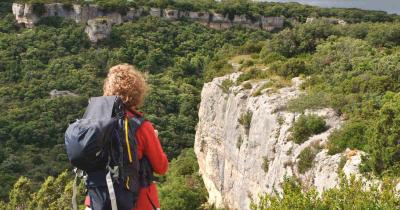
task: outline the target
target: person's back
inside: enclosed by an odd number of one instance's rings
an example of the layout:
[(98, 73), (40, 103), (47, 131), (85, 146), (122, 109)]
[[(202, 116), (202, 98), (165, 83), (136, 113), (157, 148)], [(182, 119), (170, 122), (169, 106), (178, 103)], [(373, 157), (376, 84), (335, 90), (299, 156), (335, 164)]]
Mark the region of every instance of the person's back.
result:
[[(135, 119), (144, 117), (141, 113), (136, 110), (142, 105), (143, 100), (148, 88), (142, 73), (136, 70), (133, 66), (126, 64), (122, 64), (113, 67), (110, 69), (103, 86), (104, 96), (110, 96), (115, 95), (121, 98), (125, 107), (125, 115), (126, 119)], [(151, 122), (145, 120), (136, 131), (135, 135), (137, 143), (137, 156), (139, 160), (147, 161), (154, 172), (161, 175), (165, 174), (168, 168), (168, 160), (162, 149), (158, 136)], [(146, 210), (159, 209), (160, 207), (156, 185), (152, 181), (141, 183), (139, 194), (134, 210)], [(91, 200), (96, 199), (89, 193), (86, 199), (85, 204), (95, 210), (91, 204)]]

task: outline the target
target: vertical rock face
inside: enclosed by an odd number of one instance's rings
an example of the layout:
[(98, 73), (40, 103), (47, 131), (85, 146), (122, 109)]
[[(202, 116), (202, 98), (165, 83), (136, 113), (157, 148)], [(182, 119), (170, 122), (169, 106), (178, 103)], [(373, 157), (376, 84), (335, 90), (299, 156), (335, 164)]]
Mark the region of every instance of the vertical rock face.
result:
[[(297, 97), (301, 94), (299, 87), (302, 81), (298, 78), (293, 78), (291, 86), (276, 90), (266, 89), (266, 93), (253, 98), (252, 93), (268, 81), (252, 82), (252, 89), (245, 89), (240, 86), (230, 87), (228, 91), (223, 87), (222, 81), (230, 79), (234, 84), (240, 73), (234, 74), (215, 79), (211, 82), (204, 85), (201, 96), (201, 102), (199, 112), (199, 122), (197, 127), (195, 143), (195, 151), (198, 159), (200, 170), (209, 194), (209, 202), (219, 207), (226, 207), (232, 209), (248, 209), (252, 198), (257, 202), (259, 194), (272, 193), (274, 189), (281, 190), (281, 184), (286, 176), (297, 176), (305, 185), (315, 185), (319, 191), (336, 186), (338, 182), (338, 167), (342, 154), (332, 156), (328, 155), (326, 149), (319, 149), (314, 161), (313, 167), (303, 174), (299, 173), (297, 167), (298, 157), (302, 150), (313, 145), (324, 145), (333, 129), (341, 127), (342, 121), (331, 108), (321, 109), (307, 112), (324, 117), (329, 129), (323, 133), (311, 137), (301, 145), (289, 140), (290, 129), (299, 114), (288, 112), (282, 109), (290, 99)], [(358, 161), (362, 153), (354, 150), (353, 155), (348, 158), (344, 168), (349, 173), (357, 173)], [(253, 113), (248, 125), (240, 124), (238, 120), (249, 113)]]
[(103, 18), (95, 18), (97, 19), (92, 19), (88, 21), (85, 31), (87, 33), (90, 40), (90, 41), (95, 43), (99, 41), (100, 40), (106, 39), (109, 35), (111, 31), (112, 23), (109, 19)]
[(33, 6), (28, 4), (20, 4), (14, 3), (12, 6), (12, 10), (14, 15), (15, 15), (17, 23), (22, 24), (24, 24), (27, 28), (31, 28), (39, 21), (39, 17), (33, 13)]
[[(104, 11), (99, 5), (85, 5), (53, 3), (49, 4), (43, 4), (37, 5), (40, 11), (40, 15), (36, 13), (34, 7), (30, 4), (13, 3), (12, 9), (18, 23), (23, 24), (30, 29), (43, 17), (48, 17), (57, 16), (73, 20), (77, 23), (89, 23), (91, 21), (88, 31), (93, 31), (89, 28), (93, 26), (93, 20), (100, 17), (106, 19), (111, 25), (120, 24), (120, 23), (133, 20), (143, 15), (145, 8), (131, 8), (123, 15), (117, 12)], [(175, 21), (182, 17), (196, 21), (205, 26), (218, 30), (224, 30), (236, 25), (257, 29), (272, 30), (283, 27), (283, 17), (260, 17), (259, 20), (252, 20), (248, 19), (243, 15), (236, 15), (231, 21), (227, 16), (217, 13), (182, 11), (170, 9), (150, 8), (148, 12), (149, 16), (158, 17), (171, 21)], [(94, 34), (88, 34), (92, 40)]]

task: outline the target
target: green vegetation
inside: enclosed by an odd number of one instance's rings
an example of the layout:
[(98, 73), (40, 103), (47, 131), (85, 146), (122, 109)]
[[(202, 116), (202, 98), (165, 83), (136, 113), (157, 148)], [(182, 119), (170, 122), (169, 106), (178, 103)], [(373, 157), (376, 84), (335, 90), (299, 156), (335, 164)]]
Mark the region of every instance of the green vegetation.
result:
[(265, 156), (263, 157), (262, 168), (265, 173), (269, 172), (268, 171), (269, 167), (269, 162), (267, 157)]
[(244, 89), (252, 89), (252, 86), (250, 82), (247, 82), (242, 85)]
[[(71, 209), (71, 202), (73, 186), (73, 177), (69, 176), (67, 171), (65, 171), (56, 178), (52, 177), (47, 177), (43, 184), (42, 183), (38, 190), (33, 190), (35, 189), (34, 184), (31, 180), (23, 176), (18, 179), (13, 188), (10, 192), (9, 198), (9, 202), (7, 203), (0, 204), (1, 209), (5, 209), (9, 210), (16, 209)], [(85, 191), (83, 182), (77, 183), (78, 187), (77, 201), (80, 208), (84, 208), (83, 204), (84, 204)]]
[(253, 113), (252, 112), (248, 110), (247, 112), (243, 113), (242, 114), (238, 120), (239, 124), (241, 124), (247, 131), (250, 127)]
[(313, 166), (315, 157), (319, 151), (319, 148), (313, 145), (307, 147), (301, 151), (298, 157), (299, 159), (297, 166), (299, 173), (303, 174), (304, 173)]
[[(148, 74), (151, 90), (142, 110), (159, 131), (161, 142), (170, 159), (177, 158), (183, 149), (193, 146), (198, 104), (203, 83), (236, 70), (229, 63), (232, 57), (245, 55), (247, 59), (242, 61), (242, 74), (235, 85), (242, 85), (246, 89), (252, 88), (248, 80), (270, 80), (272, 90), (289, 85), (291, 78), (299, 76), (303, 78), (302, 90), (306, 93), (288, 104), (287, 110), (301, 113), (307, 109), (331, 107), (346, 120), (345, 125), (331, 136), (327, 146), (330, 154), (340, 153), (347, 148), (364, 150), (368, 155), (364, 157), (362, 171), (397, 177), (400, 175), (400, 126), (400, 28), (399, 17), (381, 12), (352, 9), (333, 9), (312, 7), (298, 4), (254, 3), (244, 0), (228, 0), (220, 2), (205, 0), (157, 0), (151, 1), (93, 0), (108, 10), (126, 11), (127, 6), (174, 8), (197, 11), (212, 11), (224, 13), (231, 18), (238, 13), (256, 20), (260, 15), (271, 16), (281, 16), (296, 19), (298, 23), (286, 19), (284, 30), (271, 33), (265, 31), (236, 27), (221, 31), (213, 30), (192, 22), (184, 20), (177, 24), (150, 17), (144, 17), (134, 22), (126, 23), (113, 27), (110, 39), (93, 47), (84, 32), (84, 26), (55, 17), (43, 18), (35, 29), (18, 28), (11, 13), (11, 0), (0, 1), (0, 107), (3, 111), (0, 117), (0, 198), (8, 204), (0, 203), (1, 209), (15, 209), (23, 196), (29, 196), (25, 205), (32, 205), (36, 208), (51, 208), (67, 196), (57, 193), (67, 189), (68, 183), (58, 187), (53, 197), (46, 198), (39, 192), (46, 176), (56, 177), (69, 167), (63, 145), (63, 134), (69, 122), (82, 116), (88, 97), (101, 95), (102, 83), (109, 67), (119, 63), (131, 63)], [(307, 209), (312, 201), (315, 208), (325, 209), (338, 206), (351, 209), (350, 202), (360, 209), (386, 208), (391, 209), (399, 203), (390, 191), (382, 191), (383, 195), (373, 191), (352, 192), (357, 185), (353, 184), (327, 192), (321, 199), (308, 191), (301, 194), (297, 187), (288, 188), (285, 198), (264, 198), (276, 209)], [(187, 167), (193, 172), (184, 173), (176, 172), (177, 180), (168, 174), (166, 182), (161, 184), (162, 204), (175, 209), (195, 209), (206, 199), (193, 163)], [(304, 142), (309, 136), (323, 131), (327, 128), (323, 119), (302, 115), (293, 128), (293, 140), (298, 143)], [(335, 25), (323, 20), (305, 23), (306, 18), (311, 16), (340, 18), (348, 21), (348, 25)], [(72, 91), (80, 96), (74, 97), (50, 97), (49, 92), (54, 89)], [(304, 160), (304, 172), (312, 161), (315, 151), (309, 147), (299, 158)], [(240, 124), (248, 131), (253, 113), (248, 112), (238, 118)], [(28, 0), (36, 5), (34, 10), (40, 14), (43, 4), (52, 0)], [(15, 196), (7, 196), (14, 185), (18, 188), (23, 188), (27, 194), (14, 192)], [(83, 1), (65, 0), (67, 8), (73, 3)], [(183, 152), (183, 157), (193, 160), (189, 152)], [(185, 164), (180, 162), (178, 157), (176, 165)]]
[[(164, 149), (170, 159), (177, 157), (184, 148), (193, 147), (197, 112), (205, 67), (224, 45), (234, 49), (247, 42), (254, 30), (236, 28), (228, 31), (217, 31), (206, 28), (197, 23), (183, 22), (177, 25), (156, 18), (144, 17), (137, 21), (113, 27), (110, 39), (95, 46), (91, 45), (84, 31), (84, 26), (55, 17), (46, 20), (33, 29), (20, 29), (14, 26), (14, 21), (8, 10), (1, 8), (9, 13), (1, 14), (0, 25), (0, 32), (0, 108), (4, 111), (0, 118), (0, 197), (6, 201), (9, 190), (21, 175), (30, 178), (35, 189), (47, 176), (56, 176), (66, 169), (70, 168), (64, 148), (64, 133), (69, 123), (82, 116), (89, 97), (102, 95), (102, 84), (109, 68), (115, 64), (124, 63), (134, 64), (140, 70), (148, 73), (148, 79), (151, 89), (142, 109), (148, 119), (152, 121), (159, 132), (160, 139)], [(70, 91), (80, 96), (50, 97), (49, 93), (53, 89)]]
[(251, 68), (247, 71), (246, 71), (239, 76), (236, 82), (238, 84), (240, 84), (246, 81), (256, 79), (264, 79), (268, 77), (268, 76), (267, 72), (254, 67), (252, 68)]
[(306, 19), (311, 14), (315, 17), (336, 17), (352, 23), (361, 22), (391, 22), (399, 19), (394, 15), (390, 15), (385, 12), (375, 11), (366, 11), (358, 9), (346, 9), (334, 8), (336, 9), (321, 8), (293, 3), (285, 3), (255, 2), (248, 0), (225, 0), (220, 2), (211, 0), (178, 0), (174, 1), (170, 0), (151, 0), (147, 1), (143, 0), (134, 0), (130, 1), (122, 0), (93, 0), (89, 2), (84, 0), (17, 0), (18, 2), (39, 3), (47, 3), (58, 2), (70, 4), (74, 3), (83, 4), (97, 4), (103, 6), (106, 10), (119, 11), (125, 11), (125, 7), (136, 7), (140, 6), (166, 8), (194, 11), (215, 11), (227, 15), (229, 19), (233, 19), (234, 15), (244, 15), (252, 20), (256, 20), (260, 15), (269, 16), (283, 16), (289, 18), (295, 18), (304, 23)]
[(243, 142), (243, 138), (244, 137), (240, 136), (237, 138), (236, 147), (238, 149), (240, 149), (241, 145), (242, 147)]
[(283, 192), (284, 196), (276, 195), (268, 195), (262, 196), (259, 203), (251, 203), (251, 210), (292, 210), (315, 209), (321, 209), (323, 210), (334, 209), (398, 209), (400, 202), (400, 198), (396, 195), (395, 186), (395, 182), (390, 180), (385, 180), (382, 186), (383, 187), (373, 186), (369, 189), (364, 189), (364, 183), (352, 177), (348, 179), (342, 177), (340, 187), (327, 190), (320, 197), (315, 188), (306, 189), (296, 180), (292, 178), (287, 178), (283, 185)]
[(300, 144), (306, 141), (310, 137), (313, 135), (321, 133), (327, 129), (327, 126), (325, 120), (321, 117), (312, 114), (308, 115), (303, 114), (299, 116), (299, 117), (293, 125), (291, 129), (292, 133), (291, 137), (295, 143)]
[(204, 186), (204, 184), (198, 171), (199, 170), (196, 157), (194, 153), (193, 149), (185, 149), (177, 158), (171, 161), (169, 170), (166, 177), (166, 181), (160, 185), (159, 193), (161, 201), (161, 205), (165, 209), (170, 210), (193, 209), (200, 209), (201, 205), (207, 201), (207, 192)]
[(231, 91), (229, 91), (230, 87), (232, 87), (234, 84), (232, 80), (230, 79), (227, 79), (223, 80), (220, 86), (221, 90), (222, 88), (223, 93), (227, 94)]
[(358, 148), (364, 150), (366, 149), (366, 146), (368, 142), (363, 139), (365, 135), (366, 130), (368, 129), (364, 123), (360, 122), (349, 122), (343, 126), (344, 127), (339, 130), (335, 131), (331, 134), (329, 138), (328, 149), (328, 154), (334, 154), (339, 153), (343, 151), (347, 148), (354, 149)]

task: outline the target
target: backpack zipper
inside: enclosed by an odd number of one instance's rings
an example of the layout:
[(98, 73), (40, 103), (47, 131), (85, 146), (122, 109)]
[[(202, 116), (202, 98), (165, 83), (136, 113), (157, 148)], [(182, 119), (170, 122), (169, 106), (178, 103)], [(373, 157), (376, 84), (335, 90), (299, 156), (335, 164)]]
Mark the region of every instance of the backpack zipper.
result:
[(127, 147), (129, 162), (130, 163), (132, 163), (132, 156), (129, 142), (128, 131), (128, 119), (129, 118), (125, 117), (125, 139)]

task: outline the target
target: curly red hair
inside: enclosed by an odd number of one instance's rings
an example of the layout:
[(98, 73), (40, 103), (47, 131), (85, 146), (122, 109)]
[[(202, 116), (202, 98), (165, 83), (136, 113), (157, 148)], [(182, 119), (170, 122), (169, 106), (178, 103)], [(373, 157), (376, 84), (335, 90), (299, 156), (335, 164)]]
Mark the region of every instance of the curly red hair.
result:
[(107, 77), (104, 82), (103, 88), (104, 96), (116, 95), (121, 97), (124, 104), (128, 107), (133, 107), (137, 108), (143, 105), (144, 98), (148, 90), (148, 86), (146, 82), (146, 75), (139, 71), (133, 66), (128, 64), (121, 64), (111, 67), (109, 70)]

